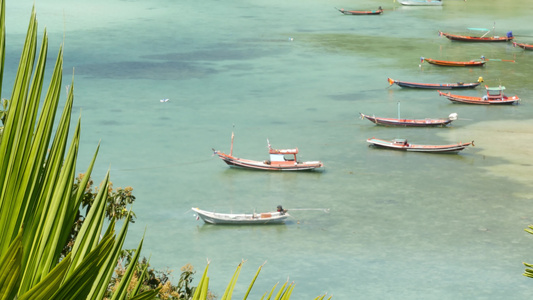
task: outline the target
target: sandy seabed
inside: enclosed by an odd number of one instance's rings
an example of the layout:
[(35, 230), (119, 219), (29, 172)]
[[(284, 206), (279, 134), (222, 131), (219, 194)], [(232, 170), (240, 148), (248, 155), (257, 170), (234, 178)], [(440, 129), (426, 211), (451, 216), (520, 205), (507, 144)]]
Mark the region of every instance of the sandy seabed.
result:
[(477, 154), (486, 157), (497, 157), (508, 162), (489, 166), (484, 168), (493, 175), (503, 177), (533, 187), (533, 120), (521, 120), (519, 121), (499, 121), (481, 122), (457, 129), (453, 135), (470, 136), (474, 137), (476, 147), (481, 149)]

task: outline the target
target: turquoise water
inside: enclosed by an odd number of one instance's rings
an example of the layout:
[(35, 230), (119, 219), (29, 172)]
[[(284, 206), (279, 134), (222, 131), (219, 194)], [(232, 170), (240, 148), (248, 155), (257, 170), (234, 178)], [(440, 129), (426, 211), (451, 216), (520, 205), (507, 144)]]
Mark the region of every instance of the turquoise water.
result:
[[(438, 30), (460, 33), (467, 27), (495, 27), (500, 36), (511, 29), (519, 42), (533, 43), (530, 19), (533, 3), (525, 1), (446, 1), (443, 7), (405, 8), (393, 2), (276, 1), (94, 1), (83, 3), (57, 0), (35, 2), (41, 33), (46, 26), (50, 41), (50, 59), (53, 63), (59, 44), (65, 42), (64, 85), (70, 84), (74, 72), (75, 117), (82, 116), (82, 143), (78, 169), (83, 173), (100, 141), (101, 147), (93, 177), (98, 183), (109, 168), (115, 187), (132, 185), (137, 200), (133, 208), (138, 217), (128, 236), (127, 247), (134, 248), (146, 231), (143, 253), (155, 267), (174, 269), (177, 276), (180, 267), (190, 262), (201, 273), (209, 259), (212, 291), (221, 296), (239, 261), (247, 259), (237, 286), (236, 299), (242, 296), (258, 267), (267, 261), (250, 296), (256, 300), (277, 282), (295, 281), (294, 299), (310, 299), (325, 292), (337, 299), (524, 299), (533, 293), (533, 282), (523, 276), (523, 261), (533, 262), (533, 237), (522, 230), (533, 223), (530, 201), (533, 134), (531, 72), (533, 54), (507, 44), (486, 45), (455, 43), (438, 36)], [(419, 91), (388, 87), (387, 78), (419, 82), (472, 82), (482, 75), (487, 85), (505, 84), (508, 94), (516, 94), (523, 99), (519, 106), (483, 107), (453, 104), (433, 91)], [(231, 169), (211, 153), (211, 148), (229, 152), (231, 132), (235, 132), (234, 155), (259, 160), (267, 159), (266, 138), (276, 148), (299, 148), (301, 160), (323, 160), (325, 171), (305, 173), (270, 173)], [(223, 227), (206, 225), (195, 219), (190, 207), (221, 211), (245, 212), (271, 210), (281, 203), (293, 217), (285, 226)], [(7, 1), (7, 56), (3, 97), (8, 97), (33, 1)], [(405, 138), (414, 143), (443, 144), (475, 140), (476, 146), (456, 155), (436, 155), (378, 150), (367, 147), (366, 139), (374, 136), (382, 139)], [(358, 118), (358, 112), (395, 118), (399, 101), (404, 118), (445, 117), (456, 111), (460, 117), (450, 128), (383, 128)], [(492, 61), (481, 69), (443, 68), (420, 63), (420, 57), (455, 60), (477, 59), (482, 55), (490, 59), (511, 59), (517, 63)], [(375, 9), (381, 5), (386, 11), (382, 16), (344, 16), (333, 9)], [(483, 88), (457, 93), (483, 95)]]

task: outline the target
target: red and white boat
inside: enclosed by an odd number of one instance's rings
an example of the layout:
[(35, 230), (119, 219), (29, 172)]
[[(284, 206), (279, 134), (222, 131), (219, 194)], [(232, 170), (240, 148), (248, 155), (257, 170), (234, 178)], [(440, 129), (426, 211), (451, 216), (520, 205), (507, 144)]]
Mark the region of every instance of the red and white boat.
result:
[(484, 105), (502, 105), (506, 104), (508, 105), (513, 104), (517, 104), (521, 100), (517, 95), (510, 97), (506, 96), (503, 92), (506, 88), (504, 86), (494, 87), (490, 87), (486, 86), (487, 94), (482, 97), (478, 97), (459, 95), (451, 94), (450, 92), (446, 93), (438, 91), (439, 95), (447, 97), (451, 101), (457, 103), (475, 104)]
[(230, 154), (226, 154), (220, 151), (213, 149), (214, 153), (227, 164), (231, 167), (236, 167), (259, 170), (280, 171), (297, 171), (314, 170), (323, 167), (323, 163), (319, 161), (310, 161), (302, 162), (297, 160), (298, 148), (290, 149), (273, 149), (267, 139), (270, 158), (269, 160), (261, 161), (239, 158), (232, 155), (234, 135), (232, 132), (232, 138)]
[(408, 143), (406, 139), (395, 139), (391, 141), (379, 139), (372, 137), (374, 138), (367, 139), (367, 142), (371, 144), (372, 146), (391, 149), (398, 150), (414, 152), (442, 153), (456, 153), (464, 149), (470, 145), (474, 146), (473, 141), (468, 143), (460, 143), (448, 145), (422, 145), (412, 144)]

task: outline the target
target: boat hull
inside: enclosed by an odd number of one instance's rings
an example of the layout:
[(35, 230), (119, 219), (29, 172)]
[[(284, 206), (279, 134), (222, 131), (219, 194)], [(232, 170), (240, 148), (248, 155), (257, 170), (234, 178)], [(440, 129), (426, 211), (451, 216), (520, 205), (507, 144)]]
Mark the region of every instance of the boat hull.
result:
[(423, 119), (405, 119), (385, 118), (381, 118), (367, 115), (360, 113), (362, 119), (366, 119), (378, 125), (386, 126), (401, 127), (444, 127), (451, 123), (454, 120), (448, 119), (429, 119), (431, 118)]
[(512, 41), (514, 37), (512, 36), (506, 37), (508, 36), (500, 37), (479, 37), (471, 36), (457, 35), (446, 33), (442, 33), (445, 37), (453, 41), (472, 42), (505, 42)]
[(391, 82), (403, 88), (407, 88), (430, 89), (438, 89), (442, 90), (461, 89), (465, 89), (474, 88), (480, 85), (480, 82), (472, 83), (447, 83), (441, 84), (423, 83), (419, 83), (409, 82), (394, 80), (389, 78), (389, 82)]
[(437, 60), (426, 58), (424, 58), (424, 61), (434, 65), (444, 66), (459, 67), (479, 67), (483, 66), (487, 62), (483, 61), (451, 61)]
[(463, 150), (468, 146), (473, 144), (473, 142), (467, 143), (461, 143), (449, 145), (423, 145), (409, 144), (407, 143), (403, 144), (399, 144), (394, 141), (389, 141), (375, 138), (371, 138), (366, 141), (375, 147), (410, 152), (415, 152), (438, 153), (448, 153), (450, 154), (457, 153)]
[(351, 11), (340, 9), (338, 10), (345, 15), (379, 15), (383, 13), (383, 11), (382, 9), (378, 10), (364, 11), (357, 11), (351, 10)]
[(215, 152), (225, 163), (231, 167), (236, 167), (240, 168), (256, 170), (279, 171), (309, 171), (321, 168), (323, 167), (323, 163), (319, 161), (300, 162), (294, 161), (280, 162), (260, 161), (238, 158), (229, 155), (218, 151)]
[(533, 51), (533, 45), (531, 45), (520, 43), (516, 43), (515, 45), (526, 50), (528, 50)]
[(254, 225), (277, 224), (283, 224), (289, 216), (289, 213), (273, 212), (262, 213), (246, 214), (240, 214), (218, 213), (201, 210), (197, 208), (192, 208), (205, 223), (217, 225)]
[(510, 105), (519, 104), (520, 98), (516, 96), (509, 97), (505, 96), (501, 98), (497, 99), (490, 99), (486, 97), (475, 97), (459, 95), (455, 95), (450, 93), (445, 93), (438, 91), (440, 96), (444, 96), (454, 103), (470, 104), (483, 105)]
[(400, 1), (400, 5), (401, 4), (405, 6), (442, 6), (442, 1), (428, 0), (407, 0), (403, 1)]

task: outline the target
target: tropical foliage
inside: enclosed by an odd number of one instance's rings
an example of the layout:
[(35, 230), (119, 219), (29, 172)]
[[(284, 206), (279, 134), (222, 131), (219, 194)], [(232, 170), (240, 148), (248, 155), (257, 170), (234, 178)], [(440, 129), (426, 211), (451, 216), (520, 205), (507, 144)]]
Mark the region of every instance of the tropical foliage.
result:
[[(79, 217), (78, 211), (86, 199), (86, 192), (99, 147), (95, 149), (94, 156), (73, 192), (80, 136), (80, 118), (72, 131), (70, 127), (74, 94), (74, 84), (70, 83), (62, 112), (58, 111), (62, 81), (63, 50), (60, 46), (45, 95), (43, 88), (48, 52), (48, 38), (45, 30), (38, 50), (37, 18), (33, 8), (10, 99), (2, 102), (3, 108), (0, 117), (4, 124), (0, 144), (0, 271), (0, 299), (36, 300), (43, 299), (105, 299), (117, 265), (132, 216), (130, 211), (108, 209), (109, 192), (112, 188), (107, 173), (90, 205), (76, 236), (72, 238), (72, 228)], [(144, 237), (131, 257), (131, 263), (123, 270), (120, 281), (113, 285), (112, 299), (154, 299), (161, 287), (143, 291), (141, 285), (146, 272), (136, 272)], [(5, 54), (5, 1), (0, 0), (0, 94), (2, 94)], [(294, 287), (293, 283), (286, 283), (275, 293), (276, 287), (262, 297), (266, 299), (289, 299)], [(207, 275), (208, 264), (191, 299), (207, 299), (209, 279)], [(242, 264), (240, 264), (221, 299), (231, 299)], [(123, 204), (132, 199), (125, 189), (115, 200)], [(119, 232), (115, 232), (116, 220), (121, 216), (125, 217)], [(260, 271), (260, 266), (244, 298), (246, 299)], [(71, 246), (64, 254), (64, 246), (73, 239)], [(104, 222), (106, 215), (111, 217), (111, 222)]]
[[(80, 183), (80, 189), (72, 194), (80, 136), (80, 120), (78, 119), (69, 144), (74, 85), (70, 85), (63, 110), (57, 121), (56, 116), (61, 92), (63, 52), (60, 46), (46, 94), (42, 95), (47, 61), (48, 39), (45, 30), (38, 53), (36, 10), (32, 10), (29, 25), (8, 107), (2, 111), (4, 125), (0, 149), (0, 270), (0, 299), (102, 299), (114, 270), (126, 235), (130, 216), (128, 215), (119, 233), (115, 234), (115, 220), (111, 221), (104, 232), (104, 220), (109, 182), (109, 173), (104, 179), (69, 254), (61, 258), (62, 250), (68, 239), (82, 200), (83, 193), (88, 183), (98, 149), (88, 167), (86, 176)], [(5, 53), (5, 1), (0, 2), (0, 81), (3, 80)], [(158, 291), (142, 293), (138, 290), (128, 295), (126, 289), (119, 287), (112, 298), (153, 297)], [(123, 285), (129, 282), (132, 273), (127, 271), (124, 276)], [(138, 258), (142, 245), (142, 239), (135, 254)]]
[[(526, 267), (525, 272), (522, 274), (527, 277), (533, 278), (533, 264), (523, 262), (525, 263), (523, 263)], [(525, 229), (525, 231), (531, 234), (533, 234), (533, 225), (529, 225), (527, 229)]]

